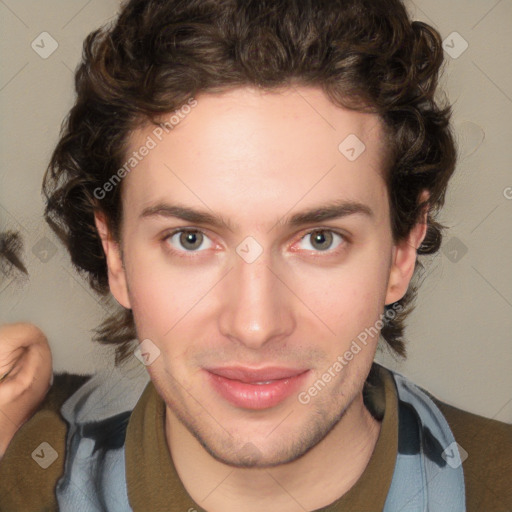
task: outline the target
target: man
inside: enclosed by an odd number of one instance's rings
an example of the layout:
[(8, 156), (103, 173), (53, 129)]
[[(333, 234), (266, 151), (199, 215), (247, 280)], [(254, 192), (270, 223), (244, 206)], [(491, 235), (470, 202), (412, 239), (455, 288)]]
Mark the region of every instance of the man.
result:
[(450, 109), (438, 107), (433, 97), (443, 56), (439, 34), (425, 23), (411, 22), (399, 1), (130, 1), (124, 5), (115, 26), (89, 35), (77, 77), (77, 98), (44, 180), (48, 220), (68, 246), (73, 263), (87, 274), (94, 289), (104, 294), (110, 291), (122, 309), (99, 330), (98, 340), (118, 345), (118, 364), (131, 354), (135, 337), (147, 375), (123, 374), (122, 365), (111, 373), (94, 376), (69, 398), (59, 411), (41, 410), (16, 433), (0, 465), (3, 509), (230, 511), (361, 510), (506, 510), (512, 507), (510, 488), (511, 426), (450, 408), (399, 375), (373, 363), (379, 335), (399, 354), (404, 354), (403, 323), (414, 295), (413, 277), (419, 255), (438, 251), (442, 228), (435, 220), (456, 162), (449, 125)]

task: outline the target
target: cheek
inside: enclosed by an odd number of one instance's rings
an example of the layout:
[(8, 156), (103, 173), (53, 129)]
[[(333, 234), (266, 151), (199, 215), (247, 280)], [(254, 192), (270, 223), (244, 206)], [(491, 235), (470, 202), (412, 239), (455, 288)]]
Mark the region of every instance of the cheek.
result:
[(149, 251), (139, 250), (127, 247), (126, 254), (130, 255), (125, 260), (128, 291), (139, 338), (153, 338), (158, 339), (165, 330), (171, 328), (173, 321), (170, 305), (177, 302), (175, 294), (179, 288), (171, 285), (172, 279), (168, 269), (164, 273), (160, 263), (156, 262)]
[(320, 318), (329, 318), (334, 325), (345, 325), (345, 329), (350, 326), (364, 325), (383, 312), (386, 293), (388, 274), (388, 265), (386, 261), (382, 261), (382, 252), (379, 256), (378, 251), (367, 251), (367, 254), (359, 253), (343, 265), (329, 269), (317, 269), (295, 273), (294, 279), (299, 285), (299, 296), (304, 298), (304, 302), (311, 304), (313, 311), (318, 312)]
[(157, 257), (149, 251), (133, 251), (131, 255), (131, 260), (126, 262), (128, 286), (133, 313), (139, 338), (143, 337), (158, 340), (162, 340), (181, 328), (180, 320), (190, 312), (211, 286), (210, 280), (206, 279), (204, 273), (194, 272), (185, 272), (177, 265), (172, 265), (161, 256)]

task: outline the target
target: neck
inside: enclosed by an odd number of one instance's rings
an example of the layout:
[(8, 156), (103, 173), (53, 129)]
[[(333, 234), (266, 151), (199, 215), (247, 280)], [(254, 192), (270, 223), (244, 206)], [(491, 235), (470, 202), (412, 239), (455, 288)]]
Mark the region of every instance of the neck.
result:
[(341, 419), (326, 437), (300, 458), (290, 463), (270, 468), (234, 468), (214, 459), (167, 407), (166, 412), (166, 436), (176, 470), (189, 495), (199, 505), (210, 512), (233, 512), (243, 510), (249, 512), (265, 512), (279, 508), (280, 512), (291, 512), (299, 509), (314, 510), (328, 505), (345, 494), (357, 481), (364, 471), (371, 457), (380, 432), (380, 424), (364, 406), (362, 393), (347, 408)]

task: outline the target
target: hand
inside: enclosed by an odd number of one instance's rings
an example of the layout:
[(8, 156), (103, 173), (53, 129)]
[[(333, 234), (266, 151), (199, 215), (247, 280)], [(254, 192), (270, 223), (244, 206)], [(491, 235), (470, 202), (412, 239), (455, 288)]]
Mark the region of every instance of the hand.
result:
[(0, 459), (4, 453), (17, 430), (31, 417), (42, 402), (51, 386), (52, 378), (52, 361), (51, 352), (45, 335), (40, 329), (30, 323), (15, 323), (0, 326)]

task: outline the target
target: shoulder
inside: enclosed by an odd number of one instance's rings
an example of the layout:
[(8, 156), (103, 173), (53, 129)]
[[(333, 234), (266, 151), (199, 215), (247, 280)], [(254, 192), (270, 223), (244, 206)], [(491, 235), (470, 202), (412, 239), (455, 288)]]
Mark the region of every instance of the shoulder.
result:
[(18, 430), (8, 447), (0, 463), (0, 511), (25, 510), (34, 510), (43, 504), (50, 510), (56, 510), (57, 506), (54, 494), (55, 485), (63, 472), (65, 456), (65, 447), (67, 427), (64, 421), (57, 412), (45, 409), (38, 412)]
[[(441, 414), (444, 418), (452, 434), (451, 438), (457, 442), (462, 464), (466, 496), (466, 512), (512, 512), (512, 488), (510, 484), (512, 472), (512, 425), (465, 411), (444, 402), (398, 373), (388, 370), (393, 376), (398, 393), (410, 399), (408, 401), (418, 415), (428, 420), (431, 414)], [(433, 407), (438, 410), (435, 413)]]
[(454, 435), (456, 441), (467, 454), (467, 458), (463, 462), (463, 468), (466, 488), (467, 506), (468, 512), (486, 510), (491, 511), (505, 511), (512, 510), (512, 487), (510, 483), (512, 474), (512, 425), (477, 415), (457, 408), (432, 397), (434, 402), (444, 415)]

